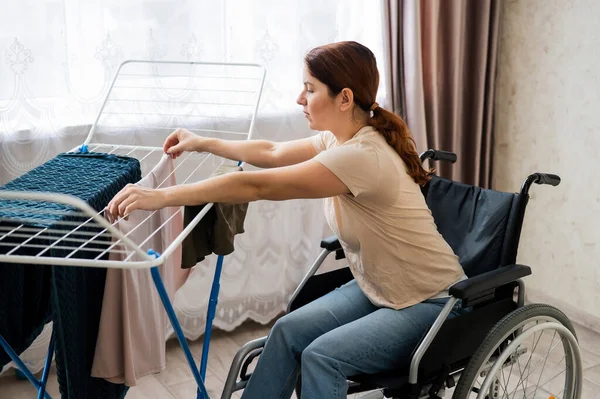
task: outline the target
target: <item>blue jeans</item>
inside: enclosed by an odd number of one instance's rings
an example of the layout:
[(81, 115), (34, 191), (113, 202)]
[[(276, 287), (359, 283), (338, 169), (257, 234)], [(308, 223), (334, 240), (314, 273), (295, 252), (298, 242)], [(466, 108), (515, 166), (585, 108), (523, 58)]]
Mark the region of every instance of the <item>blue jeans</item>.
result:
[[(401, 310), (377, 307), (370, 302), (354, 280), (322, 297), (280, 318), (271, 330), (262, 353), (242, 396), (245, 399), (263, 398), (268, 399), (291, 398), (299, 373), (301, 373), (301, 398), (347, 398), (347, 376), (365, 373), (375, 373), (396, 368), (409, 363), (413, 351), (425, 332), (433, 323), (448, 299), (428, 300)], [(451, 318), (464, 312), (459, 301), (448, 317)]]

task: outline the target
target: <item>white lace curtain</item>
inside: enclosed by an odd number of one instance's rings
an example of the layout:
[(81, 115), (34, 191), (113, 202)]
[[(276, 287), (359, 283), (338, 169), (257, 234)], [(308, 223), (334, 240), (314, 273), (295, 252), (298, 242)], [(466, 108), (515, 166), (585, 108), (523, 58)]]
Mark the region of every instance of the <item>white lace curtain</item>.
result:
[[(0, 185), (64, 151), (70, 150), (81, 143), (96, 117), (111, 81), (120, 63), (126, 59), (180, 60), (259, 63), (268, 69), (255, 129), (255, 138), (283, 141), (312, 135), (295, 100), (302, 86), (302, 58), (314, 46), (341, 40), (356, 40), (368, 46), (377, 56), (381, 79), (378, 101), (383, 105), (386, 101), (383, 49), (382, 2), (369, 0), (221, 0), (176, 1), (172, 0), (105, 0), (99, 3), (80, 0), (4, 0), (0, 15)], [(323, 217), (320, 201), (261, 202), (252, 204), (246, 222), (246, 233), (236, 238), (236, 252), (225, 259), (218, 310), (214, 325), (226, 329), (233, 329), (249, 317), (265, 324), (283, 310), (291, 293), (319, 251), (319, 239), (329, 232)], [(175, 308), (187, 336), (193, 340), (203, 334), (206, 308), (214, 267), (213, 259), (209, 259), (194, 269), (189, 283), (176, 295)], [(23, 357), (35, 371), (41, 368), (50, 332), (49, 326)]]
[[(371, 48), (382, 62), (383, 36), (380, 1), (356, 0), (343, 1), (301, 0), (276, 1), (214, 0), (179, 1), (169, 0), (108, 0), (100, 2), (89, 2), (81, 0), (9, 0), (4, 2), (0, 16), (0, 51), (4, 52), (0, 66), (0, 132), (4, 142), (21, 142), (49, 135), (60, 135), (63, 128), (90, 124), (94, 119), (118, 65), (127, 59), (218, 61), (261, 63), (267, 67), (268, 73), (261, 110), (298, 112), (295, 99), (301, 85), (302, 57), (312, 47), (329, 42), (348, 39), (358, 40)], [(12, 163), (3, 157), (3, 166), (14, 175), (25, 161), (18, 153)], [(32, 135), (24, 138), (24, 131)]]

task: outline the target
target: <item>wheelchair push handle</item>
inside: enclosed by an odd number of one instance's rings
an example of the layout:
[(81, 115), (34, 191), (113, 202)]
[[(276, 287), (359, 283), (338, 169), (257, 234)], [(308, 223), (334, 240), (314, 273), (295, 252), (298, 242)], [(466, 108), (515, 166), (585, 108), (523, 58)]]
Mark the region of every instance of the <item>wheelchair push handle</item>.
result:
[(530, 187), (533, 183), (541, 185), (546, 185), (557, 186), (561, 183), (561, 179), (558, 175), (545, 173), (541, 173), (537, 172), (539, 173), (534, 173), (528, 176), (526, 180), (523, 182), (520, 195), (528, 195)]
[(455, 163), (457, 159), (457, 155), (454, 153), (449, 151), (437, 150), (429, 149), (420, 155), (421, 161), (422, 163), (427, 159), (438, 161), (446, 161), (451, 163)]
[(554, 174), (540, 173), (535, 173), (534, 175), (536, 178), (535, 183), (539, 184), (544, 185), (558, 186), (560, 184), (561, 180), (559, 176)]

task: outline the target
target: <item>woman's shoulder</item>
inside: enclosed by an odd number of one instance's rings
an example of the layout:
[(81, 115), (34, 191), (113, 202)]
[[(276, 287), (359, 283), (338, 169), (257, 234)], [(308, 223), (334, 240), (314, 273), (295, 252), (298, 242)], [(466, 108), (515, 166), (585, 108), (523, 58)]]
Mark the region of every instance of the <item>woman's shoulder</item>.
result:
[(337, 146), (337, 140), (335, 136), (332, 132), (328, 131), (320, 131), (318, 135), (319, 139), (323, 145), (324, 149), (328, 149)]
[(386, 163), (389, 167), (390, 163), (401, 165), (402, 161), (393, 147), (388, 144), (384, 136), (375, 129), (369, 126), (360, 132), (360, 135), (355, 135), (356, 145), (377, 155), (379, 159), (380, 164), (385, 165)]
[(320, 131), (317, 135), (313, 136), (316, 141), (317, 139), (324, 148), (322, 149), (328, 149), (338, 147), (374, 147), (381, 146), (381, 144), (386, 144), (385, 140), (381, 134), (371, 126), (365, 126), (358, 131), (351, 139), (340, 145), (332, 131)]
[(358, 131), (356, 135), (350, 140), (346, 143), (350, 143), (367, 148), (373, 148), (379, 152), (382, 150), (386, 150), (389, 146), (386, 141), (384, 137), (381, 133), (371, 126), (366, 126)]
[(393, 165), (401, 166), (402, 162), (400, 158), (392, 147), (388, 144), (383, 136), (371, 126), (366, 126), (361, 129), (349, 140), (340, 145), (333, 133), (326, 131), (319, 134), (323, 148), (332, 151), (326, 151), (329, 155), (321, 154), (325, 156), (352, 158), (354, 167), (360, 164), (364, 167), (370, 166), (372, 168), (377, 167), (378, 170), (382, 166), (387, 169)]

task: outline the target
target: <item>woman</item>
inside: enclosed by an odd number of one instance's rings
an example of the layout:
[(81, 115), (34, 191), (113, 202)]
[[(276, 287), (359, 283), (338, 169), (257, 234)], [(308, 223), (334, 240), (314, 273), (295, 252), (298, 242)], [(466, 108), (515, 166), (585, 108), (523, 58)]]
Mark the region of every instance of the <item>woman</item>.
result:
[[(340, 42), (312, 49), (305, 58), (304, 87), (296, 102), (302, 106), (311, 129), (323, 132), (309, 138), (282, 143), (255, 140), (243, 142), (199, 137), (184, 129), (178, 129), (166, 139), (164, 150), (176, 157), (187, 151), (203, 151), (269, 169), (255, 172), (230, 173), (194, 184), (156, 190), (128, 186), (111, 201), (108, 208), (112, 214), (124, 216), (137, 209), (153, 210), (169, 206), (195, 205), (210, 202), (246, 202), (258, 200), (283, 200), (303, 198), (323, 198), (327, 221), (340, 240), (355, 279), (325, 296), (279, 319), (270, 333), (263, 352), (243, 394), (243, 398), (290, 398), (300, 372), (303, 398), (346, 398), (346, 377), (362, 373), (376, 373), (409, 363), (411, 354), (424, 332), (436, 319), (447, 299), (447, 288), (466, 277), (456, 255), (438, 232), (420, 189), (429, 180), (429, 174), (422, 166), (413, 140), (402, 118), (378, 106), (375, 101), (379, 80), (375, 57), (369, 49), (355, 42)], [(462, 311), (457, 305), (450, 317)]]

